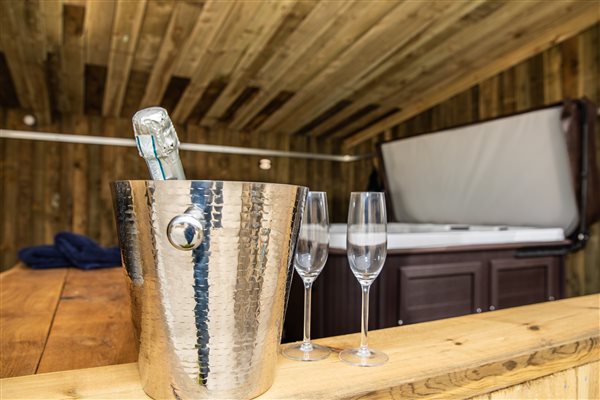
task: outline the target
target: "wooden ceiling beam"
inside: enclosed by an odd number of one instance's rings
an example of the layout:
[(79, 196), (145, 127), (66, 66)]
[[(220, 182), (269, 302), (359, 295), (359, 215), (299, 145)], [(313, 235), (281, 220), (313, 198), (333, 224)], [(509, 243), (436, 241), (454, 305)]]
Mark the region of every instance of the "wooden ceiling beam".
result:
[(459, 76), (453, 76), (423, 92), (420, 96), (415, 97), (398, 112), (357, 133), (343, 142), (343, 149), (350, 149), (392, 127), (463, 91), (476, 84), (487, 79), (548, 48), (574, 35), (588, 27), (600, 21), (600, 11), (592, 1), (586, 4), (580, 3), (580, 7), (566, 7), (559, 23), (551, 24), (546, 23), (546, 27), (534, 37), (530, 38), (516, 49), (510, 47), (504, 52), (493, 59), (489, 59), (476, 69), (468, 70), (463, 70)]
[(350, 105), (313, 128), (308, 131), (307, 134), (310, 137), (320, 137), (330, 133), (330, 130), (337, 126), (345, 120), (351, 117), (355, 113), (361, 109), (367, 104), (360, 99), (356, 99)]
[[(298, 27), (276, 51), (273, 55), (249, 81), (251, 85), (260, 88), (260, 92), (249, 102), (245, 103), (239, 108), (230, 125), (233, 129), (240, 130), (273, 100), (277, 93), (273, 91), (283, 87), (289, 87), (281, 80), (292, 67), (295, 61), (299, 60), (313, 43), (326, 35), (331, 25), (337, 21), (341, 14), (347, 11), (354, 0), (345, 2), (320, 2), (306, 17)], [(266, 72), (272, 72), (269, 78), (264, 76)], [(277, 76), (273, 76), (273, 72), (279, 72)]]
[(6, 56), (6, 61), (15, 89), (18, 100), (22, 108), (29, 109), (30, 105), (29, 93), (26, 82), (26, 73), (21, 67), (23, 55), (22, 57), (20, 46), (14, 38), (18, 38), (20, 34), (15, 22), (16, 16), (16, 11), (9, 2), (0, 2), (0, 25), (2, 25), (2, 29), (0, 29), (0, 39), (2, 42), (3, 51)]
[[(459, 9), (428, 31), (378, 67), (372, 74), (365, 75), (355, 84), (357, 91), (350, 97), (353, 101), (353, 105), (343, 112), (350, 112), (371, 103), (380, 103), (388, 108), (397, 108), (399, 103), (384, 100), (392, 93), (406, 90), (406, 85), (428, 79), (434, 73), (436, 81), (447, 74), (444, 69), (449, 65), (456, 65), (457, 54), (461, 54), (459, 60), (463, 60), (467, 57), (476, 58), (484, 57), (488, 49), (488, 41), (482, 41), (481, 37), (490, 37), (501, 42), (512, 43), (511, 34), (503, 27), (514, 25), (514, 21), (518, 21), (525, 26), (530, 23), (532, 16), (542, 20), (558, 9), (559, 3), (541, 5), (531, 2), (502, 3), (494, 1), (488, 1), (469, 9)], [(326, 121), (325, 125), (316, 127), (312, 133), (318, 136), (328, 124), (335, 121)], [(471, 64), (462, 62), (461, 69)], [(503, 33), (506, 37), (498, 38)]]
[(147, 0), (141, 0), (137, 1), (127, 1), (117, 2), (114, 23), (112, 31), (110, 51), (104, 95), (102, 111), (103, 115), (116, 117), (120, 115), (121, 110), (135, 51), (147, 4)]
[(6, 55), (8, 65), (20, 103), (22, 107), (32, 109), (39, 125), (48, 125), (51, 121), (51, 112), (48, 87), (46, 79), (46, 34), (45, 23), (42, 13), (40, 1), (0, 1), (0, 20), (3, 48)]
[(185, 123), (204, 92), (212, 80), (227, 80), (235, 66), (249, 45), (249, 39), (253, 37), (251, 25), (252, 21), (259, 11), (269, 3), (263, 2), (214, 2), (221, 5), (220, 11), (215, 17), (207, 20), (207, 36), (203, 36), (204, 48), (200, 61), (187, 87), (174, 110), (172, 117), (177, 123)]
[(277, 47), (286, 39), (296, 26), (314, 7), (311, 3), (299, 1), (294, 4), (294, 0), (269, 2), (269, 7), (262, 11), (252, 23), (252, 28), (255, 32), (255, 36), (240, 62), (239, 62), (229, 78), (229, 82), (224, 90), (210, 108), (200, 123), (213, 124), (221, 120), (228, 110), (241, 95), (247, 87), (250, 79), (270, 58), (275, 52)]
[(467, 3), (456, 2), (450, 5), (445, 17), (434, 24), (421, 35), (408, 43), (379, 65), (370, 74), (363, 74), (353, 86), (358, 89), (347, 99), (353, 104), (309, 131), (310, 136), (318, 137), (324, 134), (357, 111), (368, 104), (377, 103), (381, 97), (376, 89), (380, 80), (389, 74), (393, 74), (401, 69), (402, 62), (406, 60), (415, 59), (420, 55), (428, 54), (427, 48), (431, 48), (432, 43), (440, 42), (439, 38), (449, 36), (451, 31), (457, 31), (473, 24), (475, 18), (474, 14), (482, 14), (482, 9), (489, 9), (485, 13), (492, 12), (503, 4), (492, 0), (486, 1), (474, 1)]
[(180, 58), (187, 54), (187, 49), (196, 37), (192, 32), (202, 11), (202, 5), (197, 3), (182, 2), (178, 2), (174, 11), (172, 14), (160, 48), (159, 53), (155, 62), (140, 105), (140, 108), (159, 105), (163, 97), (178, 62)]
[[(217, 21), (226, 17), (229, 9), (233, 2), (224, 2), (216, 0), (206, 0), (203, 6), (202, 12), (196, 22), (190, 35), (190, 40), (182, 50), (182, 53), (174, 63), (175, 65), (174, 75), (180, 77), (191, 78), (198, 66), (200, 62), (206, 54), (206, 49), (208, 45), (207, 41), (218, 27)], [(218, 3), (230, 3), (228, 8), (226, 4)]]
[[(289, 134), (293, 133), (306, 124), (316, 115), (336, 103), (336, 99), (342, 99), (352, 92), (352, 81), (363, 74), (369, 74), (374, 68), (412, 40), (424, 34), (440, 19), (445, 17), (448, 9), (453, 9), (444, 2), (433, 2), (424, 7), (422, 2), (401, 2), (398, 7), (390, 12), (366, 34), (364, 35), (318, 75), (302, 88), (301, 92), (297, 94), (261, 126), (261, 130), (283, 132)], [(289, 119), (288, 114), (295, 117)]]
[[(173, 112), (172, 117), (176, 122), (181, 123), (187, 120), (196, 104), (189, 104), (190, 99), (201, 95), (210, 82), (211, 78), (204, 73), (208, 68), (210, 64), (209, 59), (209, 51), (216, 45), (212, 42), (218, 42), (220, 38), (224, 35), (223, 27), (226, 23), (233, 24), (230, 14), (233, 14), (240, 5), (239, 3), (231, 2), (220, 2), (217, 0), (209, 0), (205, 5), (202, 13), (191, 35), (194, 45), (189, 48), (189, 52), (193, 54), (194, 60), (186, 59), (186, 63), (194, 64), (194, 70), (191, 77), (190, 82), (182, 95)], [(182, 58), (175, 70), (181, 69)]]
[[(138, 42), (136, 47), (132, 65), (134, 70), (150, 74), (159, 55), (161, 46), (164, 41), (167, 30), (175, 10), (179, 3), (186, 3), (190, 5), (194, 3), (189, 0), (182, 1), (150, 1), (148, 2), (140, 31)], [(139, 99), (144, 94), (139, 93)]]
[(360, 129), (380, 119), (385, 116), (389, 115), (393, 113), (398, 110), (396, 108), (382, 107), (380, 106), (379, 108), (359, 118), (350, 122), (349, 124), (345, 125), (338, 130), (327, 135), (327, 139), (338, 140), (342, 139), (346, 137)]
[[(481, 50), (481, 44), (487, 42), (481, 40), (481, 36), (490, 37), (496, 37), (502, 26), (510, 25), (524, 15), (535, 15), (538, 4), (530, 2), (523, 2), (503, 3), (492, 1), (474, 10), (444, 30), (427, 42), (421, 43), (403, 58), (399, 58), (393, 66), (373, 79), (360, 83), (365, 86), (354, 94), (356, 107), (362, 105), (366, 102), (378, 102), (389, 107), (398, 107), (399, 102), (387, 102), (383, 100), (391, 94), (405, 89), (406, 85), (421, 79), (428, 79), (428, 75), (435, 73), (438, 80), (442, 76), (446, 76), (444, 69), (447, 65), (455, 64), (457, 59), (461, 60), (468, 54), (483, 57), (488, 48)], [(509, 38), (502, 38), (503, 41), (512, 42)]]
[(290, 37), (287, 41), (251, 81), (253, 85), (261, 88), (260, 92), (247, 107), (239, 110), (234, 119), (229, 125), (233, 129), (242, 129), (282, 91), (293, 93), (297, 92), (310, 80), (376, 24), (388, 13), (394, 8), (399, 6), (397, 2), (372, 2), (365, 8), (365, 3), (358, 1), (348, 1), (346, 2), (321, 2)]
[[(478, 23), (460, 31), (431, 50), (431, 54), (425, 54), (419, 59), (412, 60), (399, 66), (400, 72), (387, 74), (374, 88), (380, 102), (389, 106), (401, 104), (405, 100), (419, 95), (429, 87), (439, 85), (441, 81), (460, 75), (466, 70), (476, 69), (498, 55), (519, 47), (551, 26), (561, 22), (565, 16), (579, 12), (584, 3), (574, 0), (569, 1), (536, 3), (530, 2), (510, 2), (494, 13), (492, 18), (482, 20)], [(483, 42), (478, 35), (491, 38)], [(432, 79), (431, 73), (436, 73), (436, 80)]]
[(84, 113), (85, 56), (84, 47), (84, 33), (85, 7), (77, 5), (65, 5), (63, 17), (64, 24), (61, 30), (63, 33), (62, 44), (60, 48), (57, 96), (58, 108), (59, 112), (79, 115)]
[(87, 0), (86, 5), (85, 20), (84, 24), (85, 28), (84, 38), (85, 54), (86, 63), (101, 66), (106, 66), (109, 62), (109, 58), (113, 25), (115, 18), (116, 3), (112, 1), (107, 1)]
[(63, 38), (63, 0), (54, 0), (52, 1), (43, 1), (41, 4), (43, 17), (45, 21), (46, 35), (46, 40), (48, 51), (53, 52), (57, 52), (62, 44)]

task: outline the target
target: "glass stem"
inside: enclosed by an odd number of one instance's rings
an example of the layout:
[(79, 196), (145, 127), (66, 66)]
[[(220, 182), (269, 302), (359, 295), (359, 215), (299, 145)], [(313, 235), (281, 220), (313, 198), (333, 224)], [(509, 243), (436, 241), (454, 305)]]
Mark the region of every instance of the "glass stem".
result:
[(361, 328), (361, 342), (360, 346), (359, 353), (363, 353), (368, 354), (368, 333), (369, 301), (369, 297), (370, 285), (361, 285), (362, 297), (362, 305)]
[(304, 316), (303, 339), (303, 343), (302, 347), (304, 351), (310, 351), (312, 348), (310, 336), (311, 325), (311, 302), (312, 282), (304, 282), (304, 294), (305, 292), (304, 301)]

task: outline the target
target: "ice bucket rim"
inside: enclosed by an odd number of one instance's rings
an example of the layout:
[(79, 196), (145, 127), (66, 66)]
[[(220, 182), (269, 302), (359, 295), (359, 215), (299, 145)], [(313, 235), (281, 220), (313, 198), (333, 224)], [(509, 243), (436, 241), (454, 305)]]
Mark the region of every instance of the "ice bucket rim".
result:
[(172, 182), (189, 183), (193, 182), (212, 183), (218, 182), (223, 183), (230, 183), (251, 184), (266, 185), (282, 187), (291, 188), (299, 188), (303, 189), (310, 190), (307, 186), (279, 183), (268, 182), (252, 181), (221, 180), (143, 180), (139, 179), (125, 180), (122, 179), (118, 180), (111, 181), (112, 184), (124, 184), (128, 182), (141, 183), (139, 182), (150, 183), (168, 184), (168, 182)]

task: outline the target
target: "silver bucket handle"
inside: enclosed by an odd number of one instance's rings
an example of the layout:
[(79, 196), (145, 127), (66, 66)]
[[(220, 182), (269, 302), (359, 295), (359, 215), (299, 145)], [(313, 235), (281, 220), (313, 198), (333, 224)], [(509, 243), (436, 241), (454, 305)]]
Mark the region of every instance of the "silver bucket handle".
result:
[(169, 222), (167, 229), (167, 237), (172, 246), (179, 250), (186, 251), (190, 251), (196, 248), (202, 243), (204, 236), (204, 224), (203, 211), (198, 207), (194, 205), (187, 209), (184, 213), (176, 216)]

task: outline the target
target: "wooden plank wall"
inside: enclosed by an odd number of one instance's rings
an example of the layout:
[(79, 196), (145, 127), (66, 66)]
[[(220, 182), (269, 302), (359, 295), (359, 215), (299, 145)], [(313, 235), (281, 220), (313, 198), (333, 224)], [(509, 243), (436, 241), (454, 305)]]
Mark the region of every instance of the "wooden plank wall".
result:
[[(364, 143), (357, 147), (357, 152), (368, 152), (373, 149), (375, 144), (388, 138), (399, 138), (417, 135), (454, 126), (554, 103), (566, 97), (577, 97), (586, 96), (600, 106), (600, 23), (583, 32), (489, 79), (410, 119), (373, 139), (368, 144)], [(591, 237), (585, 250), (569, 256), (567, 264), (567, 295), (573, 296), (600, 292), (600, 222), (591, 227)], [(364, 184), (368, 178), (368, 161), (355, 163), (351, 176), (355, 179), (354, 185)], [(596, 129), (597, 159), (600, 163), (600, 131)], [(600, 127), (600, 118), (596, 126)]]
[[(139, 157), (136, 148), (0, 139), (0, 183), (2, 187), (0, 194), (0, 271), (15, 265), (17, 249), (28, 245), (52, 243), (55, 233), (65, 230), (86, 234), (103, 245), (116, 245), (116, 239), (109, 182), (119, 179), (147, 179), (146, 163)], [(345, 220), (346, 195), (343, 186), (345, 170), (339, 163), (301, 159), (271, 157), (272, 168), (266, 171), (258, 168), (260, 157), (182, 151), (181, 156), (188, 178), (260, 181), (295, 184), (308, 186), (313, 190), (328, 191), (330, 199), (330, 214), (333, 221)], [(313, 138), (221, 132), (209, 132), (196, 126), (178, 126), (177, 131), (182, 142), (204, 143), (298, 151), (338, 151), (330, 141)], [(130, 119), (93, 116), (68, 116), (56, 117), (54, 123), (45, 131), (76, 134), (133, 138)], [(0, 108), (0, 129), (33, 130), (23, 124), (23, 110)]]

